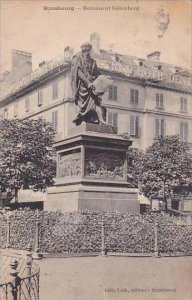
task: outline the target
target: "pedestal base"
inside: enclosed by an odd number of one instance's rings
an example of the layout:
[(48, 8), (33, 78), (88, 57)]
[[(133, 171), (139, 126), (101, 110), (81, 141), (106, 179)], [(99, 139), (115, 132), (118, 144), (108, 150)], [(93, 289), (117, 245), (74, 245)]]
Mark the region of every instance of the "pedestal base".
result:
[(53, 187), (48, 189), (47, 195), (47, 199), (45, 202), (44, 209), (48, 211), (55, 211), (59, 209), (64, 212), (69, 211), (85, 210), (86, 209), (93, 211), (113, 211), (128, 212), (134, 214), (139, 214), (140, 209), (139, 204), (137, 193), (137, 189), (127, 188), (121, 188), (88, 186), (84, 186), (80, 184), (81, 185), (67, 186), (60, 186)]
[(88, 209), (94, 211), (126, 211), (132, 213), (139, 213), (139, 203), (137, 193), (137, 189), (132, 189), (127, 181), (127, 152), (132, 143), (129, 139), (116, 135), (112, 127), (95, 124), (83, 124), (76, 128), (74, 132), (67, 138), (54, 144), (57, 154), (57, 174), (54, 187), (48, 189), (47, 196), (44, 206), (45, 210), (75, 211)]

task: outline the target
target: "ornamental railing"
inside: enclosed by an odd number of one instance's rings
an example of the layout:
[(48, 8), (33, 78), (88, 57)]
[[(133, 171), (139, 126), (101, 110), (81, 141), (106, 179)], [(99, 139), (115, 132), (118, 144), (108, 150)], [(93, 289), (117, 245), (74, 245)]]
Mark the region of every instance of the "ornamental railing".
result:
[(29, 248), (25, 251), (21, 250), (14, 250), (8, 249), (0, 251), (1, 266), (0, 277), (0, 300), (39, 300), (39, 279), (40, 271), (39, 267), (33, 260), (32, 255), (31, 248)]

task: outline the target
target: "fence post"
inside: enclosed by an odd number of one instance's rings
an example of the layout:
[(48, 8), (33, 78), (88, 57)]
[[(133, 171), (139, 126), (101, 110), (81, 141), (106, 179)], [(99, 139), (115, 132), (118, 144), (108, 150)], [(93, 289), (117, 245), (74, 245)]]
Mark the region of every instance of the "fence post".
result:
[(10, 223), (10, 219), (8, 216), (7, 221), (7, 237), (6, 244), (6, 248), (9, 248), (10, 246), (10, 227), (11, 221)]
[(38, 217), (36, 220), (35, 238), (35, 247), (34, 251), (35, 249), (33, 256), (34, 259), (41, 259), (41, 257), (39, 253), (39, 241), (40, 225), (40, 220)]
[(26, 251), (27, 249), (26, 260), (25, 272), (26, 280), (26, 286), (28, 294), (29, 299), (30, 299), (31, 285), (31, 280), (30, 275), (31, 277), (32, 261), (32, 246), (30, 245), (29, 244), (27, 248)]
[(10, 264), (11, 269), (10, 274), (10, 289), (8, 293), (8, 300), (18, 300), (18, 287), (20, 283), (20, 277), (18, 276), (18, 272), (19, 273), (17, 269), (18, 265), (18, 261), (17, 260), (13, 260)]
[(155, 242), (154, 249), (154, 257), (161, 257), (159, 256), (158, 241), (158, 222), (156, 221), (155, 220), (154, 229)]
[(106, 256), (105, 241), (105, 226), (103, 222), (102, 223), (101, 233), (102, 243), (102, 247), (101, 251), (102, 249), (101, 254), (102, 256)]

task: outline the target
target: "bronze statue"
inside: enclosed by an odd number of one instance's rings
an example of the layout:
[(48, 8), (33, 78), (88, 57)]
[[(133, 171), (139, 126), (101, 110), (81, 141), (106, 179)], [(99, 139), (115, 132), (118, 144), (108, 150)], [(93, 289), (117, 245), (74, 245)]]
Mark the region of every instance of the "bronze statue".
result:
[(81, 47), (81, 52), (74, 56), (72, 60), (71, 77), (71, 85), (74, 96), (75, 104), (80, 108), (76, 117), (73, 121), (76, 125), (80, 125), (83, 121), (91, 123), (106, 124), (106, 110), (101, 104), (102, 100), (99, 96), (105, 93), (97, 93), (94, 81), (99, 77), (105, 77), (102, 75), (100, 76), (100, 73), (97, 67), (96, 61), (90, 56), (90, 52), (92, 48), (91, 44), (85, 42)]

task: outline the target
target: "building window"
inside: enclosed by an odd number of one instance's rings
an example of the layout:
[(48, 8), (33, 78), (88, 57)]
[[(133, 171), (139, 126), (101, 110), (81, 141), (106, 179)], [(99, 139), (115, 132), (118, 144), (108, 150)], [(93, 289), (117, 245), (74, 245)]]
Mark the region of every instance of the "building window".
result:
[(130, 135), (135, 137), (139, 137), (139, 116), (131, 115), (130, 118)]
[(138, 101), (139, 91), (137, 90), (131, 89), (130, 94), (130, 100), (131, 104), (133, 104), (138, 105)]
[(58, 96), (58, 82), (56, 81), (54, 82), (53, 83), (52, 97), (54, 99), (56, 99)]
[(38, 92), (38, 106), (41, 106), (43, 103), (43, 92), (44, 91), (40, 90)]
[(52, 114), (52, 125), (54, 130), (57, 131), (58, 123), (58, 111), (53, 111)]
[(157, 118), (156, 120), (155, 118), (155, 138), (157, 138), (165, 136), (165, 120), (161, 118)]
[(14, 117), (18, 116), (18, 102), (17, 102), (15, 103), (14, 104)]
[(109, 86), (109, 100), (113, 101), (117, 101), (117, 86)]
[(30, 107), (29, 98), (25, 98), (25, 110), (26, 112), (29, 111)]
[(180, 111), (183, 112), (187, 112), (188, 108), (187, 110), (187, 98), (185, 98), (181, 97), (180, 100)]
[(8, 119), (8, 109), (6, 107), (3, 112), (3, 117), (4, 119)]
[(181, 141), (188, 141), (188, 123), (182, 122), (180, 122), (180, 137)]
[(156, 108), (161, 109), (165, 108), (164, 107), (163, 98), (163, 94), (157, 93), (156, 93)]
[(108, 115), (108, 124), (114, 127), (114, 129), (116, 129), (117, 131), (118, 127), (118, 114), (115, 112), (110, 112), (109, 110)]

